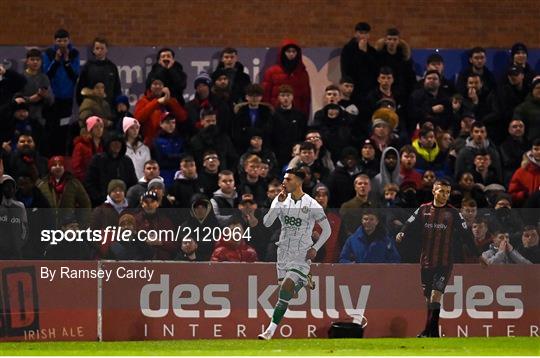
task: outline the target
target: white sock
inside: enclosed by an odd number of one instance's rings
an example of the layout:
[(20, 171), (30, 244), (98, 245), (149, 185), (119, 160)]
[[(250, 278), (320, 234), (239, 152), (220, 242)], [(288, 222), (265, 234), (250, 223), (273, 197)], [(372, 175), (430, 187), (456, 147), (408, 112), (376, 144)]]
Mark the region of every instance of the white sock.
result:
[(267, 330), (271, 332), (272, 336), (273, 335), (278, 325), (276, 323), (272, 322), (271, 321), (269, 326), (268, 326)]

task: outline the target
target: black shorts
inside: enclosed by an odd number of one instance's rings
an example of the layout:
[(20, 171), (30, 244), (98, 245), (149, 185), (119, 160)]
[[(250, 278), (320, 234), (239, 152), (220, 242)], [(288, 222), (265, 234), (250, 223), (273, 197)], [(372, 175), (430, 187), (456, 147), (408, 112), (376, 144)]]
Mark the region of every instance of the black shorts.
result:
[(431, 291), (434, 290), (444, 293), (447, 283), (452, 274), (452, 266), (439, 266), (441, 267), (423, 268), (421, 270), (421, 279), (422, 287), (424, 292), (424, 296), (428, 298), (431, 296)]

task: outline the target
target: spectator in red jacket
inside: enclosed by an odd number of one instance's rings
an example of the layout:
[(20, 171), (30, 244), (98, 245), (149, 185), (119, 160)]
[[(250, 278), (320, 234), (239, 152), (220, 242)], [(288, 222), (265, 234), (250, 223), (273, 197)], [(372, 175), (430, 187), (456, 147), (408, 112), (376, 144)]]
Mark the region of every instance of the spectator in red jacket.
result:
[(509, 186), (509, 192), (512, 196), (512, 199), (515, 206), (521, 206), (529, 196), (540, 189), (540, 138), (538, 138), (533, 142), (532, 149), (526, 155), (528, 162), (520, 168), (518, 168), (512, 177)]
[(293, 89), (295, 96), (293, 106), (309, 117), (311, 101), (311, 92), (308, 73), (302, 60), (302, 51), (298, 44), (293, 40), (289, 39), (284, 39), (279, 52), (277, 63), (266, 70), (262, 84), (264, 88), (264, 94), (263, 101), (271, 103), (275, 107), (279, 106), (278, 98), (280, 85), (290, 85)]
[(164, 87), (164, 82), (160, 77), (155, 77), (147, 80), (148, 87), (144, 96), (137, 102), (134, 115), (141, 125), (141, 131), (144, 137), (144, 143), (149, 146), (153, 143), (160, 129), (161, 118), (162, 112), (171, 112), (174, 116), (177, 122), (183, 122), (187, 120), (187, 114), (185, 110), (179, 103), (176, 98), (172, 97), (169, 88)]
[[(224, 236), (221, 239), (217, 244), (211, 256), (211, 261), (218, 262), (251, 262), (258, 261), (257, 253), (254, 248), (249, 245), (245, 242), (243, 237), (244, 229), (242, 222), (242, 218), (234, 215), (229, 222), (227, 227), (231, 230), (223, 230), (224, 235), (229, 231), (230, 235)], [(242, 233), (239, 235), (234, 233)]]
[(100, 117), (92, 116), (86, 120), (86, 129), (81, 131), (81, 135), (74, 139), (74, 149), (72, 155), (72, 167), (74, 176), (82, 182), (86, 175), (87, 169), (94, 154), (101, 153), (103, 152), (102, 139), (104, 128), (104, 122)]

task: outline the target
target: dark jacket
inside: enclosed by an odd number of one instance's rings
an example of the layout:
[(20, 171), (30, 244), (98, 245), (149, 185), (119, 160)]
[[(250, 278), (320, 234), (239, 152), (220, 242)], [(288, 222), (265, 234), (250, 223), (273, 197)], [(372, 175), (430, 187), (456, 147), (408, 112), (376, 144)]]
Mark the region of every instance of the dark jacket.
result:
[[(436, 97), (424, 88), (414, 90), (409, 99), (408, 110), (408, 118), (407, 129), (408, 133), (413, 133), (418, 123), (420, 126), (425, 122), (429, 121), (445, 130), (451, 127), (453, 118), (451, 100), (444, 92), (440, 91), (439, 90)], [(444, 111), (440, 113), (434, 113), (431, 108), (436, 105), (444, 105)]]
[(531, 147), (530, 143), (524, 138), (522, 140), (518, 140), (509, 135), (499, 148), (501, 156), (501, 162), (503, 170), (503, 182), (506, 187), (514, 173), (521, 165), (522, 160), (524, 155)]
[(82, 67), (76, 89), (76, 99), (78, 104), (81, 105), (83, 98), (81, 94), (81, 90), (86, 87), (93, 88), (96, 83), (100, 82), (105, 85), (106, 99), (112, 109), (113, 102), (115, 98), (121, 95), (121, 86), (118, 69), (114, 63), (108, 59), (103, 60), (91, 59), (86, 62)]
[(273, 127), (272, 110), (267, 106), (262, 104), (258, 107), (256, 119), (253, 126), (250, 116), (250, 109), (247, 104), (240, 107), (236, 113), (233, 125), (233, 132), (232, 139), (236, 147), (238, 153), (242, 153), (246, 151), (249, 145), (250, 138), (255, 132), (263, 137), (263, 143), (270, 145), (272, 144)]
[[(126, 151), (126, 144), (123, 136), (119, 134), (107, 138), (104, 147), (105, 152), (95, 155), (89, 165), (84, 183), (91, 200), (94, 207), (104, 202), (107, 195), (107, 186), (112, 179), (119, 179), (123, 180), (128, 188), (137, 183), (137, 180), (133, 163), (131, 159), (125, 155)], [(119, 154), (116, 158), (111, 154), (110, 146), (113, 140), (122, 142), (122, 146)]]
[(279, 166), (282, 167), (290, 161), (292, 149), (295, 144), (304, 140), (307, 128), (307, 119), (303, 113), (293, 108), (289, 110), (282, 109), (279, 105), (274, 114), (273, 135), (271, 146), (274, 149)]
[(535, 139), (540, 137), (540, 99), (533, 97), (532, 94), (529, 94), (523, 103), (516, 107), (514, 114), (513, 119), (521, 119), (525, 123), (526, 135), (528, 140), (532, 141)]
[[(10, 112), (10, 107), (12, 102), (13, 96), (17, 93), (22, 91), (27, 81), (25, 77), (17, 72), (11, 69), (7, 69), (0, 84), (0, 115), (5, 116)], [(4, 129), (2, 125), (4, 121), (3, 119), (0, 123), (0, 130)]]
[(231, 99), (233, 103), (239, 103), (245, 101), (245, 90), (248, 85), (251, 84), (251, 80), (249, 74), (245, 73), (243, 64), (239, 62), (236, 62), (235, 67), (231, 69), (225, 69), (223, 62), (220, 61), (216, 69), (212, 75), (212, 78), (214, 78), (216, 71), (224, 71), (229, 79), (229, 85), (231, 93)]
[(192, 198), (195, 194), (204, 194), (204, 189), (200, 182), (198, 178), (192, 179), (186, 178), (181, 171), (177, 171), (175, 175), (173, 185), (171, 189), (170, 194), (175, 197), (175, 207), (180, 208), (191, 208)]
[(388, 52), (383, 38), (376, 41), (375, 48), (377, 51), (377, 59), (379, 68), (386, 66), (393, 69), (394, 85), (397, 91), (407, 97), (413, 91), (416, 80), (416, 75), (413, 68), (413, 63), (411, 57), (411, 49), (407, 42), (402, 39), (399, 40), (398, 48), (396, 54), (393, 55)]
[(323, 117), (319, 128), (322, 139), (328, 151), (330, 151), (332, 158), (339, 158), (343, 149), (348, 146), (350, 146), (353, 139), (352, 126), (352, 121), (348, 113), (347, 113), (339, 107), (339, 115), (335, 118), (331, 118), (327, 115), (331, 106), (326, 106), (322, 109), (323, 113)]
[[(194, 236), (194, 239), (198, 241), (197, 255), (200, 259), (200, 261), (209, 261), (213, 251), (214, 246), (213, 241), (203, 241), (202, 237), (204, 234), (204, 230), (212, 229), (219, 226), (218, 220), (214, 214), (211, 203), (202, 195), (195, 195), (192, 199), (189, 208), (189, 217), (180, 225), (183, 227), (189, 228), (193, 234), (197, 228), (201, 235), (198, 237)], [(200, 220), (196, 218), (194, 211), (196, 203), (203, 203), (206, 207), (206, 213)]]
[[(485, 66), (484, 67), (483, 72), (480, 76), (483, 84), (484, 89), (488, 92), (492, 91), (497, 89), (497, 85), (495, 77), (491, 71)], [(466, 93), (467, 83), (467, 78), (473, 71), (471, 65), (461, 71), (457, 77), (456, 88), (460, 93)]]
[(186, 109), (188, 116), (188, 121), (186, 126), (176, 128), (182, 133), (186, 133), (190, 137), (198, 132), (198, 130), (202, 127), (200, 122), (201, 116), (201, 111), (206, 108), (212, 108), (216, 113), (217, 125), (219, 129), (220, 133), (231, 135), (234, 114), (230, 105), (211, 92), (210, 93), (207, 99), (199, 99), (199, 97), (196, 93), (194, 98), (186, 104)]
[(164, 84), (164, 86), (169, 88), (172, 96), (182, 105), (185, 103), (183, 96), (183, 92), (186, 87), (187, 74), (183, 70), (183, 66), (179, 62), (175, 61), (172, 67), (168, 69), (162, 66), (158, 63), (155, 63), (152, 67), (152, 69), (148, 75), (146, 81), (146, 88), (149, 88), (153, 79), (158, 78), (162, 80)]
[(237, 152), (228, 134), (220, 133), (217, 126), (210, 126), (200, 130), (195, 136), (191, 138), (189, 145), (189, 150), (194, 157), (199, 167), (202, 167), (203, 161), (203, 156), (205, 151), (211, 149), (215, 150), (219, 154), (220, 166), (223, 169), (235, 170), (235, 166), (238, 161), (238, 157)]
[(329, 176), (326, 183), (330, 193), (329, 200), (329, 207), (334, 208), (340, 208), (343, 203), (351, 199), (355, 196), (354, 183), (354, 179), (360, 172), (360, 168), (355, 168), (355, 170), (349, 172), (340, 162), (336, 168)]
[(340, 60), (342, 77), (347, 76), (351, 78), (354, 82), (354, 86), (353, 99), (359, 100), (366, 96), (369, 91), (377, 86), (377, 74), (378, 70), (377, 55), (375, 48), (368, 44), (366, 53), (358, 48), (358, 40), (354, 37), (342, 48)]

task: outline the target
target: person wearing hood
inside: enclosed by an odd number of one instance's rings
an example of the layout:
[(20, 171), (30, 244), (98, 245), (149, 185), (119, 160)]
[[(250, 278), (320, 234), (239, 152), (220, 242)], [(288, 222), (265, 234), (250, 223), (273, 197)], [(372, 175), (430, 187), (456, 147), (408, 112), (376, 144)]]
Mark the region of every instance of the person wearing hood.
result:
[(0, 185), (2, 197), (0, 204), (0, 215), (3, 219), (0, 225), (2, 236), (0, 240), (0, 259), (6, 260), (13, 259), (22, 259), (22, 249), (28, 239), (29, 230), (28, 221), (24, 204), (14, 198), (17, 189), (15, 180), (10, 176), (5, 174), (0, 177)]
[(371, 90), (376, 87), (376, 74), (379, 67), (377, 61), (377, 51), (369, 43), (371, 27), (367, 22), (360, 22), (356, 24), (354, 36), (342, 49), (340, 58), (341, 68), (341, 73), (342, 77), (349, 77), (353, 80), (354, 88), (352, 99), (357, 102), (364, 99)]
[(104, 84), (106, 94), (105, 99), (112, 109), (114, 99), (121, 95), (121, 84), (117, 66), (109, 59), (107, 57), (109, 46), (108, 42), (105, 38), (97, 37), (93, 41), (92, 54), (94, 58), (89, 60), (82, 66), (76, 89), (76, 99), (79, 106), (82, 103), (84, 98), (81, 92), (85, 87), (91, 87), (90, 83), (97, 83), (99, 82)]
[(457, 156), (454, 173), (457, 179), (464, 171), (473, 172), (474, 170), (474, 158), (478, 152), (484, 150), (490, 155), (492, 165), (495, 170), (497, 178), (502, 178), (502, 167), (499, 152), (497, 148), (488, 138), (486, 127), (481, 121), (475, 121), (472, 125), (470, 137), (465, 140), (465, 147), (460, 150)]
[(43, 53), (42, 70), (49, 78), (55, 99), (53, 105), (48, 109), (44, 115), (47, 120), (46, 123), (45, 135), (49, 140), (48, 155), (64, 155), (66, 151), (66, 147), (69, 130), (69, 124), (64, 122), (65, 118), (71, 117), (73, 100), (80, 67), (80, 58), (79, 51), (72, 46), (69, 33), (64, 29), (60, 29), (55, 32), (54, 37), (55, 42), (54, 46), (49, 48)]
[(535, 139), (540, 138), (540, 76), (538, 76), (532, 81), (531, 88), (531, 94), (527, 96), (524, 102), (519, 105), (514, 111), (513, 119), (521, 119), (525, 124), (527, 139), (532, 142)]
[(74, 149), (72, 155), (72, 167), (74, 176), (82, 182), (86, 176), (87, 169), (92, 158), (95, 154), (102, 153), (103, 151), (102, 139), (104, 130), (104, 122), (100, 117), (92, 116), (87, 119), (86, 122), (85, 129), (81, 131), (81, 135), (74, 139)]
[(36, 150), (36, 145), (32, 134), (23, 132), (18, 136), (17, 141), (16, 150), (11, 150), (11, 146), (3, 146), (3, 153), (2, 153), (5, 172), (15, 177), (18, 177), (20, 172), (31, 172), (36, 179), (47, 174), (47, 159), (41, 156)]
[(224, 133), (219, 130), (219, 123), (217, 113), (210, 109), (206, 109), (201, 112), (201, 120), (200, 122), (202, 127), (198, 133), (192, 137), (189, 143), (189, 150), (195, 158), (198, 165), (202, 167), (204, 160), (204, 155), (205, 151), (212, 149), (219, 153), (221, 167), (224, 169), (234, 170), (235, 166), (238, 161), (238, 156), (234, 145), (228, 134)]
[[(255, 249), (245, 242), (245, 241), (241, 236), (237, 239), (230, 237), (222, 237), (220, 241), (217, 242), (211, 257), (210, 261), (215, 262), (253, 262), (258, 261), (257, 253)], [(234, 216), (229, 220), (227, 227), (233, 232), (244, 232), (244, 226), (240, 217)]]
[(245, 73), (243, 64), (238, 61), (238, 51), (234, 48), (228, 47), (223, 49), (220, 55), (220, 61), (216, 69), (212, 74), (212, 79), (217, 79), (218, 75), (216, 74), (225, 74), (229, 80), (229, 86), (232, 102), (236, 104), (244, 101), (246, 87), (251, 84), (251, 80), (249, 74)]
[(398, 93), (402, 94), (407, 98), (412, 91), (416, 82), (416, 76), (413, 68), (413, 64), (411, 56), (411, 49), (408, 43), (401, 38), (399, 30), (395, 28), (391, 28), (386, 31), (385, 37), (378, 40), (375, 44), (375, 48), (377, 51), (377, 59), (379, 67), (389, 67), (393, 70), (395, 87)]
[(170, 112), (178, 122), (183, 122), (187, 121), (187, 112), (178, 101), (175, 97), (173, 97), (169, 88), (165, 86), (165, 79), (156, 75), (153, 77), (149, 76), (147, 80), (147, 88), (144, 96), (140, 98), (136, 105), (134, 114), (136, 119), (141, 123), (141, 132), (144, 138), (144, 143), (149, 146), (154, 142), (159, 130), (163, 113)]
[(395, 243), (386, 232), (382, 224), (383, 221), (379, 213), (374, 210), (367, 210), (363, 212), (361, 219), (362, 224), (347, 240), (340, 254), (339, 263), (400, 263), (401, 259), (396, 247)]
[(107, 190), (108, 195), (105, 202), (95, 208), (92, 213), (90, 223), (90, 228), (94, 230), (103, 230), (110, 226), (112, 227), (117, 226), (120, 216), (128, 207), (128, 202), (126, 198), (126, 185), (121, 179), (113, 179), (108, 183)]
[(230, 219), (233, 214), (233, 209), (238, 206), (239, 198), (235, 185), (234, 172), (227, 170), (221, 170), (218, 175), (218, 182), (217, 182), (219, 189), (214, 192), (210, 201), (212, 205), (215, 215), (221, 225), (225, 225), (228, 220)]
[(126, 156), (126, 144), (123, 135), (114, 132), (105, 142), (104, 152), (95, 155), (90, 162), (84, 182), (85, 187), (91, 199), (93, 208), (106, 200), (108, 183), (114, 179), (122, 179), (128, 188), (136, 184), (137, 180), (133, 163), (131, 159)]
[(358, 151), (353, 147), (345, 147), (341, 153), (340, 161), (337, 162), (336, 168), (329, 176), (326, 182), (329, 191), (332, 195), (329, 199), (329, 207), (334, 208), (339, 208), (345, 202), (351, 199), (355, 196), (354, 185), (354, 179), (361, 171), (358, 165)]
[[(211, 202), (202, 194), (196, 194), (190, 199), (189, 212), (189, 216), (181, 225), (181, 227), (190, 228), (191, 232), (195, 233), (197, 229), (201, 234), (207, 228), (212, 228), (219, 227), (218, 221), (213, 211)], [(213, 242), (201, 240), (201, 237), (196, 237), (198, 248), (197, 252), (200, 259), (200, 261), (209, 261), (213, 251)]]
[(526, 153), (526, 159), (521, 167), (516, 170), (510, 181), (508, 193), (512, 195), (512, 199), (515, 206), (521, 207), (530, 195), (539, 190), (540, 186), (540, 138), (537, 138), (532, 145), (531, 150)]
[(277, 63), (266, 70), (262, 83), (264, 90), (263, 100), (269, 103), (275, 107), (279, 105), (278, 97), (280, 86), (285, 84), (290, 85), (293, 89), (295, 96), (293, 107), (299, 110), (306, 116), (310, 116), (311, 102), (311, 92), (309, 76), (302, 59), (302, 49), (294, 40), (288, 39), (284, 39), (279, 51)]
[(114, 119), (113, 120), (115, 124), (115, 129), (119, 132), (123, 132), (123, 118), (127, 117), (134, 118), (134, 115), (130, 111), (130, 102), (128, 96), (122, 95), (115, 98), (112, 105), (113, 115)]
[(81, 90), (81, 94), (84, 98), (79, 108), (79, 124), (80, 128), (85, 128), (85, 121), (92, 116), (99, 116), (103, 121), (106, 129), (114, 129), (115, 125), (113, 122), (113, 116), (110, 105), (106, 99), (106, 86), (101, 82), (90, 82), (89, 87), (85, 87)]
[(393, 147), (388, 147), (383, 151), (380, 162), (380, 172), (373, 178), (372, 183), (372, 190), (375, 195), (380, 199), (384, 194), (384, 187), (386, 184), (393, 183), (399, 186), (401, 182), (400, 173), (400, 169), (399, 154), (398, 150)]
[(170, 193), (175, 199), (175, 207), (185, 209), (190, 207), (192, 197), (196, 194), (204, 194), (204, 189), (199, 180), (197, 170), (197, 166), (194, 157), (188, 154), (183, 156), (180, 161), (180, 169), (175, 173), (174, 180)]
[(176, 127), (176, 120), (172, 114), (168, 112), (164, 112), (161, 116), (160, 130), (154, 142), (152, 149), (152, 155), (159, 165), (160, 171), (167, 187), (171, 186), (173, 182), (175, 173), (178, 168), (181, 157), (185, 151), (186, 141), (184, 137), (177, 132)]
[(126, 195), (130, 209), (136, 207), (140, 204), (140, 198), (148, 189), (148, 184), (152, 179), (158, 178), (164, 180), (160, 175), (161, 173), (161, 169), (159, 163), (155, 160), (151, 159), (144, 163), (143, 171), (143, 175), (139, 178), (138, 182), (127, 190), (127, 195)]
[(342, 154), (343, 149), (351, 145), (353, 140), (352, 135), (351, 119), (348, 113), (347, 113), (337, 104), (327, 104), (322, 110), (324, 114), (319, 129), (323, 140), (332, 157), (337, 159)]
[(126, 154), (133, 162), (137, 178), (139, 178), (143, 175), (144, 163), (151, 159), (151, 156), (149, 147), (143, 143), (143, 139), (140, 133), (140, 124), (135, 118), (129, 117), (124, 117), (122, 126), (124, 135), (126, 140)]
[(161, 48), (158, 52), (156, 58), (157, 63), (153, 64), (152, 68), (146, 79), (146, 87), (150, 88), (153, 80), (156, 78), (161, 78), (163, 82), (163, 86), (170, 90), (170, 96), (180, 103), (181, 105), (185, 104), (183, 93), (186, 87), (187, 81), (187, 76), (183, 69), (183, 67), (181, 63), (175, 60), (175, 52), (169, 48)]

